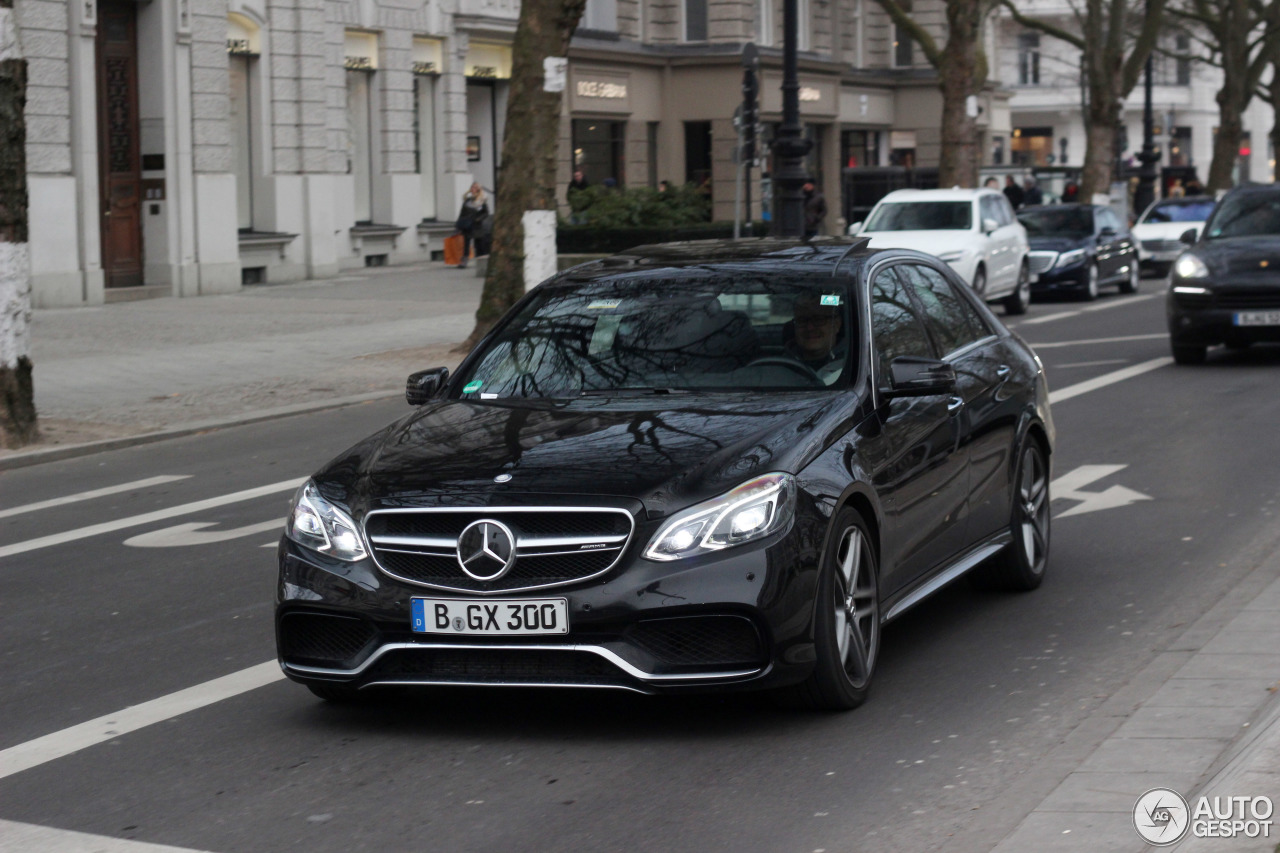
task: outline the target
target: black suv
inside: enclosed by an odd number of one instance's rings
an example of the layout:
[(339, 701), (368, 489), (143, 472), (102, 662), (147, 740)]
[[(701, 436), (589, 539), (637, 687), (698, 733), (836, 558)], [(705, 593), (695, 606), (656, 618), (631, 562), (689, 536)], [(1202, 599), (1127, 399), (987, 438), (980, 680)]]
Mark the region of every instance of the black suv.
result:
[(1208, 345), (1224, 344), (1232, 348), (1245, 348), (1255, 342), (1280, 341), (1280, 187), (1272, 184), (1242, 186), (1228, 192), (1218, 203), (1196, 242), (1194, 228), (1183, 234), (1184, 242), (1193, 243), (1173, 264), (1167, 298), (1167, 314), (1173, 355), (1178, 364), (1198, 364), (1205, 360)]
[(279, 659), (285, 673), (325, 699), (342, 700), (375, 686), (485, 684), (618, 688), (647, 693), (774, 687), (815, 708), (851, 708), (864, 700), (877, 663), (882, 625), (964, 573), (1019, 591), (1040, 585), (1048, 559), (1050, 456), (1054, 434), (1043, 370), (1036, 356), (938, 259), (909, 249), (868, 250), (864, 239), (806, 242), (763, 240), (649, 246), (563, 272), (528, 293), (450, 376), (444, 368), (412, 375), (407, 395), (415, 411), (339, 455), (298, 491), (280, 547), (276, 621)]

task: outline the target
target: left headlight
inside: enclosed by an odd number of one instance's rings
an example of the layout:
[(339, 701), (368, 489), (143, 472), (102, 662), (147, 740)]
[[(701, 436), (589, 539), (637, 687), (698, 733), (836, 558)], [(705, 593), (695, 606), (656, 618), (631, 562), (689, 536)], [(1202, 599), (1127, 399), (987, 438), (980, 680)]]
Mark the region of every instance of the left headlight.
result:
[(1087, 254), (1087, 250), (1083, 249), (1070, 250), (1059, 255), (1055, 265), (1056, 268), (1064, 268), (1081, 262)]
[(321, 553), (349, 562), (363, 559), (368, 555), (354, 521), (347, 514), (324, 499), (312, 481), (307, 481), (295, 494), (291, 511), (286, 524), (286, 536), (294, 542)]
[(1185, 279), (1199, 279), (1208, 278), (1210, 274), (1208, 267), (1199, 257), (1192, 253), (1186, 252), (1177, 259), (1174, 265), (1174, 277)]
[(794, 514), (796, 486), (794, 476), (784, 473), (771, 473), (753, 479), (724, 494), (680, 512), (665, 524), (653, 538), (643, 554), (645, 558), (662, 561), (676, 560), (712, 552), (763, 538), (783, 529)]

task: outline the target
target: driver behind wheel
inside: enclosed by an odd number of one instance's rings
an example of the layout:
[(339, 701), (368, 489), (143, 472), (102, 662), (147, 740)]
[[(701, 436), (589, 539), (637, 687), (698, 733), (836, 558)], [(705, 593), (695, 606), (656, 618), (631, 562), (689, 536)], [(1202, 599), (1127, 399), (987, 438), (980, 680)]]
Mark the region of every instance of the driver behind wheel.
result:
[(798, 297), (795, 303), (793, 316), (794, 336), (786, 345), (788, 352), (798, 360), (813, 370), (824, 383), (830, 385), (837, 381), (845, 364), (847, 352), (846, 340), (840, 334), (843, 326), (841, 312), (837, 306), (824, 305), (818, 293), (806, 293)]

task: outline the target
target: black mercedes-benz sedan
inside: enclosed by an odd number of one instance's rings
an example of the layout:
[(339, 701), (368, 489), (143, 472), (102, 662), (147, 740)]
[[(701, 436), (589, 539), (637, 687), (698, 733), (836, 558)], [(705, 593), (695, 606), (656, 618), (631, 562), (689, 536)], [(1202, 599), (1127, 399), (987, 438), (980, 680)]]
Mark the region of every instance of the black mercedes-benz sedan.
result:
[(1245, 348), (1255, 342), (1280, 341), (1280, 185), (1244, 185), (1231, 190), (1219, 201), (1196, 242), (1193, 230), (1183, 235), (1186, 242), (1193, 243), (1174, 263), (1166, 303), (1173, 356), (1178, 364), (1197, 364), (1205, 361), (1208, 345), (1225, 344), (1231, 348)]
[(1040, 585), (1048, 561), (1050, 457), (1054, 436), (1044, 372), (1032, 349), (1006, 329), (941, 260), (909, 249), (869, 250), (863, 238), (812, 242), (757, 240), (648, 246), (561, 273), (529, 292), (458, 367), (413, 374), (407, 393), (414, 412), (340, 454), (297, 491), (280, 549), (276, 626), (280, 664), (287, 675), (326, 699), (341, 700), (378, 686), (521, 685), (616, 688), (644, 693), (769, 688), (811, 708), (846, 709), (864, 701), (877, 664), (882, 625), (962, 574), (1005, 589), (1030, 590)]
[(1114, 212), (1104, 206), (1085, 204), (1065, 204), (1025, 208), (1018, 212), (1018, 220), (1026, 229), (1031, 250), (1028, 255), (1031, 271), (1038, 276), (1031, 286), (1033, 295), (1068, 291), (1086, 300), (1096, 299), (1101, 286), (1115, 285), (1121, 293), (1133, 293), (1138, 289), (1140, 278), (1138, 250), (1133, 237)]

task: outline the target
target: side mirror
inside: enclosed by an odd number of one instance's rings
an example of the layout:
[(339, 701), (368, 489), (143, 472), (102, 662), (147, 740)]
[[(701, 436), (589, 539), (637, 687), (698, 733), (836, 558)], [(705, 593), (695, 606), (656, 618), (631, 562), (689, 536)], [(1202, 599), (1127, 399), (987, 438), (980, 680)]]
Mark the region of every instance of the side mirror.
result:
[(421, 406), (433, 398), (443, 387), (449, 375), (449, 368), (441, 367), (414, 373), (409, 376), (406, 383), (406, 399), (410, 406)]
[(911, 356), (899, 356), (890, 363), (890, 384), (888, 388), (882, 388), (881, 393), (887, 399), (926, 396), (950, 393), (955, 389), (956, 375), (953, 366), (941, 360)]
[(1193, 228), (1185, 230), (1180, 236), (1178, 240), (1182, 243), (1188, 245), (1193, 245), (1197, 240), (1197, 230)]
[(986, 218), (982, 220), (982, 229), (984, 234), (990, 234), (999, 228), (999, 224), (996, 219)]
[(847, 235), (852, 236), (857, 234), (863, 223), (862, 221), (858, 221), (849, 225), (847, 229)]

